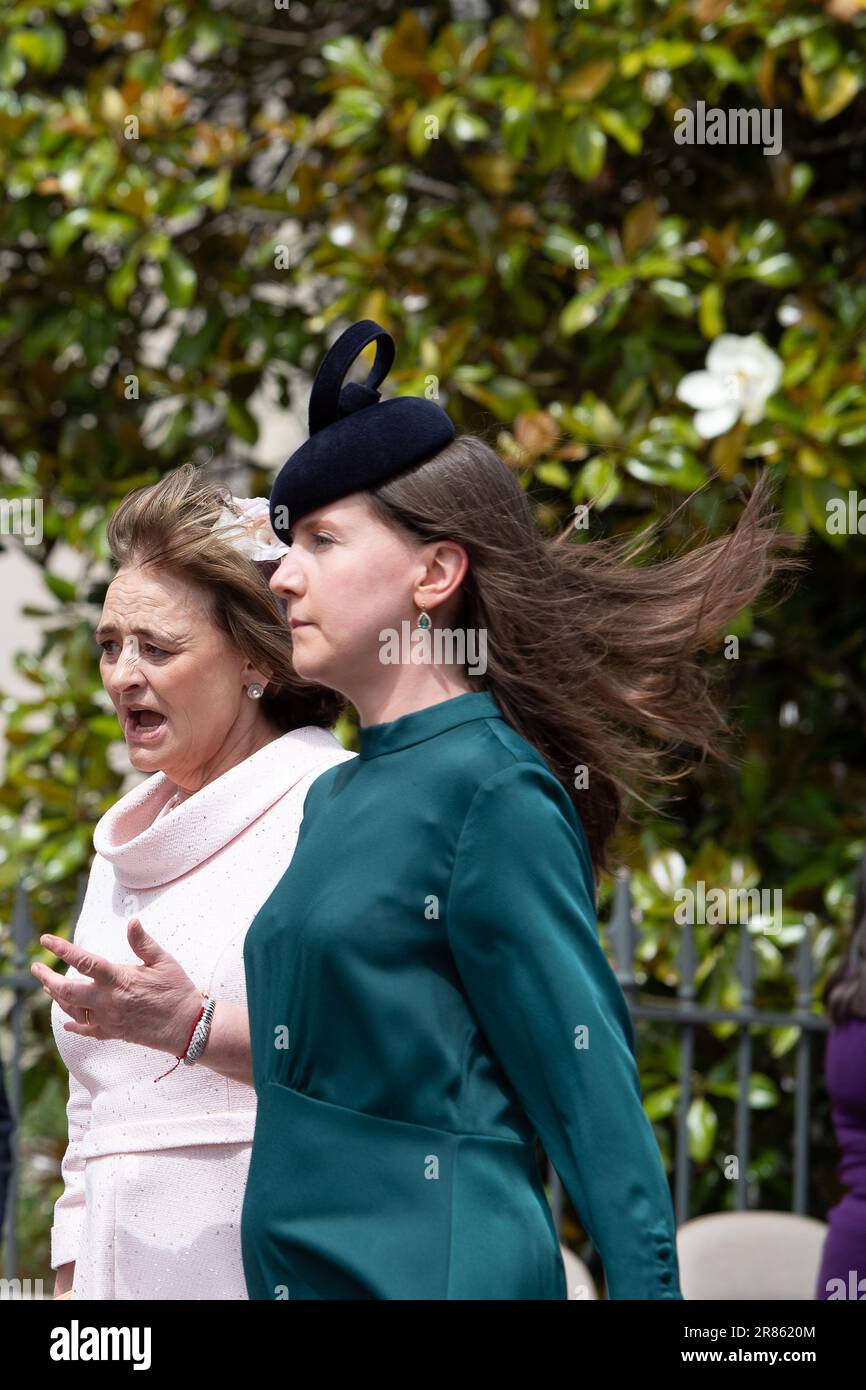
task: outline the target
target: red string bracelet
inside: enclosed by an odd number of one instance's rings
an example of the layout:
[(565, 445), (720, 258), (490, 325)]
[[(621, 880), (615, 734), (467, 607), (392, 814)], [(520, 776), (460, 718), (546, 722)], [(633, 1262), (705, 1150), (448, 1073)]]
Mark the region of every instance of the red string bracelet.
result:
[[(154, 1079), (155, 1082), (172, 1073), (180, 1063), (188, 1050), (194, 1033), (204, 1013), (205, 1009), (203, 1004), (194, 1023), (186, 1044), (183, 1053), (177, 1056), (177, 1060), (174, 1066), (160, 1076)], [(203, 999), (207, 1000), (209, 996), (204, 992), (200, 992)]]

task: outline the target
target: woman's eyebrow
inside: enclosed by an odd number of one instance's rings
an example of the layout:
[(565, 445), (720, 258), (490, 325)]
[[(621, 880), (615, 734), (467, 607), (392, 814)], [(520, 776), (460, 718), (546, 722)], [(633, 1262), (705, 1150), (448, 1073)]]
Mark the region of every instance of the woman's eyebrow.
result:
[[(140, 628), (135, 630), (135, 634), (141, 636), (157, 641), (164, 640), (172, 642), (179, 640), (166, 633), (159, 633), (147, 628)], [(100, 625), (94, 630), (94, 638), (97, 640), (103, 636), (117, 631), (116, 625), (110, 623)]]
[(323, 526), (330, 526), (336, 529), (341, 529), (341, 522), (325, 512), (319, 515), (315, 521), (311, 520), (307, 517), (302, 518), (292, 530), (305, 530), (309, 532), (317, 530)]

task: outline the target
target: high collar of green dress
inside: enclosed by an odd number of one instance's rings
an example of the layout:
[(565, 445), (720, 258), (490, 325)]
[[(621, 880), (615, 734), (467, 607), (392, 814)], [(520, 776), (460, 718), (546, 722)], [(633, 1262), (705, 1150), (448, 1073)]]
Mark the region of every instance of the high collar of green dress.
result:
[(463, 694), (407, 714), (391, 721), (359, 727), (360, 759), (368, 759), (396, 751), (432, 738), (463, 723), (492, 717), (503, 718), (502, 713), (494, 697), (488, 692), (481, 691)]

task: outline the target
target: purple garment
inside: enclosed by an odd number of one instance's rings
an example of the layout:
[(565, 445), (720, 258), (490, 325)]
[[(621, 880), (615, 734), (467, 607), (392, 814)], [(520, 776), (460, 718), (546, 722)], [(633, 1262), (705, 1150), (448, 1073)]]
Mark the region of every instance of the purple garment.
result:
[(828, 1229), (815, 1294), (817, 1300), (852, 1299), (866, 1300), (866, 1019), (852, 1018), (830, 1031), (825, 1052), (825, 1079), (831, 1101), (832, 1117), (840, 1152), (839, 1177), (848, 1189), (841, 1201), (827, 1212)]

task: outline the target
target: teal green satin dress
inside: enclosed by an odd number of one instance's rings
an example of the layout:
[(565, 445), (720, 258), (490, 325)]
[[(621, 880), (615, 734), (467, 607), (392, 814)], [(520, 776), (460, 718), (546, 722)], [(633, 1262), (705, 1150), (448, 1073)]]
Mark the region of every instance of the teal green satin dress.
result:
[(584, 831), (569, 797), (543, 759), (506, 721), (490, 693), (472, 692), (360, 731), (360, 755), (325, 772), (310, 787), (292, 863), (248, 929), (244, 956), (257, 1113), (240, 1229), (245, 1277), (250, 1299), (566, 1299), (565, 1275), (535, 1149), (538, 1135), (603, 1263), (610, 1298), (680, 1299), (672, 1199), (650, 1121), (642, 1105), (630, 1012), (597, 935), (590, 860)]

